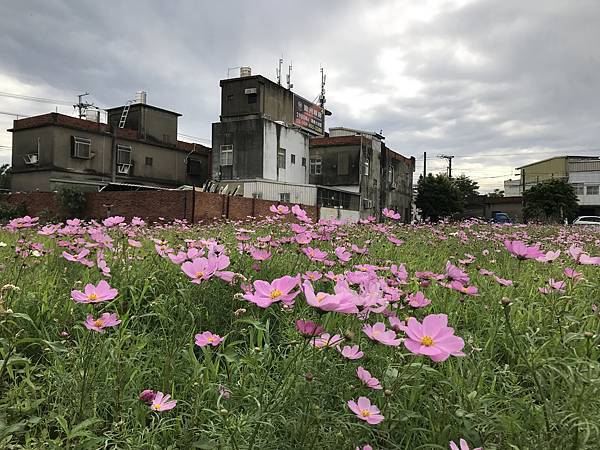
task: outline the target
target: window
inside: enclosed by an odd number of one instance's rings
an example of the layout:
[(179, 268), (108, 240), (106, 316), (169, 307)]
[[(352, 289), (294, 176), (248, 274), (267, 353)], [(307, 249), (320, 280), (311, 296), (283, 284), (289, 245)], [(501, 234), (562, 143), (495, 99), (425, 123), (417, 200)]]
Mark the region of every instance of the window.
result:
[(148, 166), (152, 166), (153, 164), (153, 158), (151, 157), (145, 157), (145, 165)]
[(252, 193), (252, 198), (258, 199), (262, 199), (263, 194), (261, 193), (263, 192), (256, 192)]
[(203, 175), (202, 174), (202, 163), (199, 159), (189, 158), (187, 164), (187, 171), (188, 175), (197, 176)]
[(281, 148), (277, 150), (277, 168), (280, 169), (285, 169), (286, 167), (286, 150)]
[(247, 95), (248, 103), (249, 104), (253, 104), (257, 103), (257, 95), (256, 93), (252, 93)]
[(371, 209), (372, 207), (372, 200), (370, 199), (364, 198), (362, 199), (363, 205), (363, 209)]
[(233, 145), (227, 144), (229, 145), (221, 145), (220, 148), (220, 165), (223, 166), (232, 166), (233, 164)]
[(370, 163), (369, 159), (365, 159), (364, 164), (364, 169), (363, 174), (366, 176), (370, 175), (369, 174), (369, 169)]
[(586, 187), (586, 191), (587, 195), (599, 195), (600, 193), (600, 186), (598, 185), (591, 185)]
[(584, 195), (584, 185), (582, 184), (573, 184), (574, 189), (575, 187), (576, 195)]
[(389, 183), (393, 183), (394, 179), (394, 166), (390, 166), (388, 172), (388, 181)]
[(117, 164), (121, 165), (122, 164), (130, 164), (132, 163), (131, 158), (131, 154), (132, 150), (130, 146), (118, 145), (117, 146)]
[(291, 164), (295, 165), (295, 155), (293, 154), (291, 154)]
[(91, 144), (91, 140), (87, 138), (77, 137), (73, 136), (72, 143), (72, 152), (71, 156), (76, 158), (89, 159), (91, 156), (91, 150), (90, 152)]
[(377, 189), (378, 183), (377, 179), (373, 179), (373, 185), (374, 189)]
[(166, 143), (170, 143), (170, 135), (166, 134), (163, 134), (163, 142)]
[(306, 158), (304, 157), (302, 157), (302, 163), (301, 161), (302, 167), (306, 167)]
[(310, 158), (310, 174), (313, 175), (321, 175), (322, 160), (319, 156), (319, 158)]
[(280, 202), (289, 203), (290, 201), (290, 193), (281, 193), (279, 194), (280, 198)]
[(338, 153), (337, 157), (338, 161), (337, 168), (337, 174), (340, 175), (348, 175), (349, 171), (349, 159), (348, 154), (344, 153)]

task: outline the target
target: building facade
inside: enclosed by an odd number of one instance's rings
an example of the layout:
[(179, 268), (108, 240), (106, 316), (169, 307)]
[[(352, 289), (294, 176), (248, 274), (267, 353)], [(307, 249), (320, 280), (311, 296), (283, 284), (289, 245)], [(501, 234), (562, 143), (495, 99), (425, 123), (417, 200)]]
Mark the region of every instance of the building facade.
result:
[[(329, 137), (313, 138), (310, 143), (309, 176), (310, 183), (318, 185), (320, 190), (327, 191), (333, 187), (352, 196), (340, 195), (339, 200), (332, 198), (330, 204), (338, 200), (340, 208), (357, 209), (360, 213), (360, 217), (374, 216), (378, 218), (383, 207), (393, 209), (401, 213), (404, 220), (411, 220), (412, 182), (415, 163), (414, 158), (406, 158), (386, 147), (383, 136), (377, 133), (339, 127), (330, 129)], [(327, 198), (325, 192), (322, 197)]]
[(123, 128), (118, 127), (123, 107), (108, 110), (109, 124), (53, 113), (16, 120), (10, 130), (13, 134), (12, 168), (13, 172), (11, 186), (12, 192), (43, 191), (55, 191), (67, 185), (82, 190), (97, 190), (111, 183), (133, 184), (145, 186), (174, 188), (183, 185), (202, 185), (210, 176), (210, 148), (197, 144), (177, 141), (177, 119), (180, 114), (143, 104), (132, 105)]
[(521, 179), (505, 181), (505, 196), (509, 194), (508, 187), (513, 195), (522, 195), (522, 192), (546, 180), (557, 178), (566, 180), (575, 187), (578, 198), (580, 215), (600, 215), (600, 156), (558, 156), (516, 168), (521, 172)]
[[(309, 183), (308, 166), (310, 137), (322, 132), (323, 116), (321, 108), (308, 102), (282, 86), (261, 76), (241, 76), (237, 78), (221, 80), (221, 108), (220, 121), (212, 124), (212, 178), (231, 192), (232, 185), (236, 193), (244, 196), (284, 202), (299, 202), (303, 199), (310, 202), (305, 204), (316, 205), (316, 194), (309, 200), (306, 193), (315, 189), (307, 187)], [(299, 114), (298, 108), (307, 105), (308, 109), (305, 115)], [(315, 123), (301, 122), (307, 118), (315, 118)], [(248, 74), (242, 71), (241, 75)]]

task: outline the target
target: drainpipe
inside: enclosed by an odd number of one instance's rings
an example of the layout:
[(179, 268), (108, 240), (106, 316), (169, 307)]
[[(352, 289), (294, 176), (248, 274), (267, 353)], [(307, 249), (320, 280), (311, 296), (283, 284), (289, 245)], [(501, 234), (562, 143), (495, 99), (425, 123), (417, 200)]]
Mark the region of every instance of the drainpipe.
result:
[(116, 166), (117, 144), (117, 127), (113, 125), (112, 141), (111, 162), (111, 182), (114, 183), (116, 182)]

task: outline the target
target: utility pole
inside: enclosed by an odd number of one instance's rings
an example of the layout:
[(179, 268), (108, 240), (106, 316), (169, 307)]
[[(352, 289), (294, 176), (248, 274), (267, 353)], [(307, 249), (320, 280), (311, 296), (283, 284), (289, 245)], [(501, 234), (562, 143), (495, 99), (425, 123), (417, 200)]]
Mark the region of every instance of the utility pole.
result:
[(438, 157), (442, 159), (446, 159), (448, 162), (448, 177), (451, 178), (452, 178), (452, 159), (455, 157), (452, 155), (439, 155)]
[(90, 95), (88, 91), (84, 93), (78, 95), (78, 103), (74, 105), (73, 106), (78, 109), (79, 113), (79, 118), (84, 118), (85, 116), (85, 111), (88, 107), (93, 106), (94, 106), (93, 103), (89, 103), (85, 102), (85, 103), (82, 101), (83, 97)]
[(287, 89), (290, 90), (293, 88), (293, 83), (292, 85), (291, 80), (292, 64), (290, 61), (290, 65), (288, 67), (287, 82)]
[(280, 58), (278, 63), (277, 76), (277, 81), (278, 85), (281, 85), (281, 71), (283, 60), (283, 58)]
[(425, 150), (423, 153), (423, 178), (426, 178), (427, 174), (427, 153)]

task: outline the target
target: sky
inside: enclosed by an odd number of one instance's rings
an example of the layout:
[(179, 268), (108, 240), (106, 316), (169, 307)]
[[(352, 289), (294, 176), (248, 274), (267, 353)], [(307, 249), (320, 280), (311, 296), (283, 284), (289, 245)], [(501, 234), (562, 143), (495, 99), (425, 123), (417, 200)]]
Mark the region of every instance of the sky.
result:
[[(122, 105), (140, 90), (148, 91), (148, 103), (180, 112), (179, 139), (210, 144), (211, 123), (219, 120), (220, 98), (219, 80), (239, 73), (237, 66), (250, 66), (253, 72), (274, 79), (278, 58), (284, 58), (284, 71), (291, 62), (294, 91), (309, 99), (316, 99), (320, 91), (320, 66), (325, 69), (327, 107), (333, 114), (326, 124), (384, 132), (387, 145), (401, 154), (415, 157), (417, 174), (423, 171), (423, 152), (427, 152), (427, 172), (444, 172), (447, 162), (438, 155), (453, 155), (453, 175), (465, 174), (479, 182), (483, 193), (501, 187), (504, 179), (515, 178), (515, 167), (556, 155), (600, 156), (600, 51), (600, 0), (306, 0), (299, 2), (260, 0), (248, 1), (152, 0), (123, 2), (22, 0), (2, 3), (0, 23), (0, 164), (10, 161), (11, 133), (6, 131), (17, 114), (30, 116), (55, 111), (73, 115), (78, 93), (89, 92), (88, 100), (103, 108)], [(7, 94), (53, 99), (47, 103), (14, 98)]]

